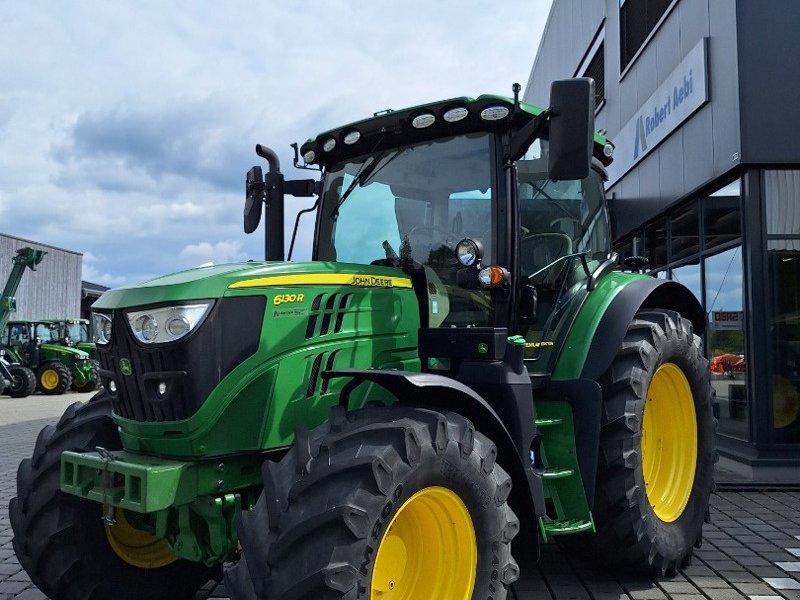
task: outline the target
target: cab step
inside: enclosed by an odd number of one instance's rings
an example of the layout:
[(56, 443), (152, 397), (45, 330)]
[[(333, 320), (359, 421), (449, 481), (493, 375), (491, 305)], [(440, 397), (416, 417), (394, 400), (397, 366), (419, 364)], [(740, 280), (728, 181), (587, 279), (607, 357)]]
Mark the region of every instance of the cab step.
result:
[(545, 469), (542, 473), (542, 478), (547, 480), (548, 479), (558, 479), (562, 478), (571, 477), (575, 472), (574, 470), (566, 468), (551, 468), (553, 467)]
[(595, 532), (594, 522), (590, 520), (581, 520), (577, 519), (571, 520), (546, 520), (539, 518), (540, 529), (545, 542), (552, 536), (574, 534), (588, 531)]

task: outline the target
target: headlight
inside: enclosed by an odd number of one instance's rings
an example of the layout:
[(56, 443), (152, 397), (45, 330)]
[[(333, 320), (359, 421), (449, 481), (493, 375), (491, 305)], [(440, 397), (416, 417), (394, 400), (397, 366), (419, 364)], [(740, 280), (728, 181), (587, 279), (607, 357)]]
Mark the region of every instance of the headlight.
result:
[(147, 344), (173, 342), (187, 335), (201, 324), (213, 305), (213, 300), (188, 304), (162, 307), (128, 312), (126, 316), (134, 336), (141, 342)]
[(111, 317), (105, 314), (92, 312), (93, 338), (94, 342), (99, 345), (106, 345), (111, 341), (112, 323)]

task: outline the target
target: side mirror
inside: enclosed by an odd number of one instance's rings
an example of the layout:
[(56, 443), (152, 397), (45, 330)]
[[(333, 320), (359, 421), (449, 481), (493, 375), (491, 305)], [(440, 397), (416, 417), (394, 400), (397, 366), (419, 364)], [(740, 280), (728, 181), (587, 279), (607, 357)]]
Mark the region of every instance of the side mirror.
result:
[(264, 199), (265, 188), (262, 171), (260, 166), (254, 166), (247, 172), (246, 181), (246, 199), (243, 216), (244, 220), (244, 232), (248, 234), (256, 230), (260, 224)]
[(552, 113), (549, 126), (549, 177), (554, 180), (569, 180), (582, 179), (588, 176), (591, 163), (594, 128), (594, 113), (595, 103), (594, 80), (590, 78), (576, 78), (566, 80), (554, 81), (551, 86), (550, 105), (549, 109)]

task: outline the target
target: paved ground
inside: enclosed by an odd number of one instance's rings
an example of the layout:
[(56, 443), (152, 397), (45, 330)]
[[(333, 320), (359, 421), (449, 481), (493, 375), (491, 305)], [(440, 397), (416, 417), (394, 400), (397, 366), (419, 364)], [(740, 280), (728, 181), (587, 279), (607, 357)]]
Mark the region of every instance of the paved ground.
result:
[[(728, 492), (715, 493), (712, 502), (712, 524), (705, 527), (705, 541), (692, 564), (675, 577), (653, 580), (612, 573), (578, 562), (561, 551), (557, 544), (545, 547), (540, 564), (517, 583), (515, 591), (518, 600), (800, 600), (800, 492)], [(38, 432), (42, 427), (55, 421), (67, 405), (86, 398), (89, 394), (71, 394), (59, 397), (32, 396), (26, 399), (0, 398), (0, 600), (40, 600), (46, 598), (32, 584), (16, 560), (11, 543), (12, 535), (7, 508), (8, 501), (15, 493), (15, 475), (18, 462), (30, 454)], [(198, 594), (198, 599), (226, 598), (224, 587), (211, 584)]]

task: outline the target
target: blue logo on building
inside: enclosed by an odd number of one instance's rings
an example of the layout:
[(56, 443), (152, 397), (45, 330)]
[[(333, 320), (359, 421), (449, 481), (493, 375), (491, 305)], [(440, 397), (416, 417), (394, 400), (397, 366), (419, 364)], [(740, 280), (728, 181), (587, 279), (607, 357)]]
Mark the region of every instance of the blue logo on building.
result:
[[(635, 160), (648, 149), (647, 138), (655, 133), (661, 133), (661, 129), (671, 129), (661, 126), (669, 120), (671, 115), (692, 95), (694, 89), (693, 80), (693, 73), (690, 68), (688, 75), (684, 75), (682, 83), (674, 86), (671, 94), (667, 95), (664, 102), (654, 107), (651, 114), (639, 116), (636, 128), (633, 158)], [(664, 136), (669, 132), (665, 131)]]

